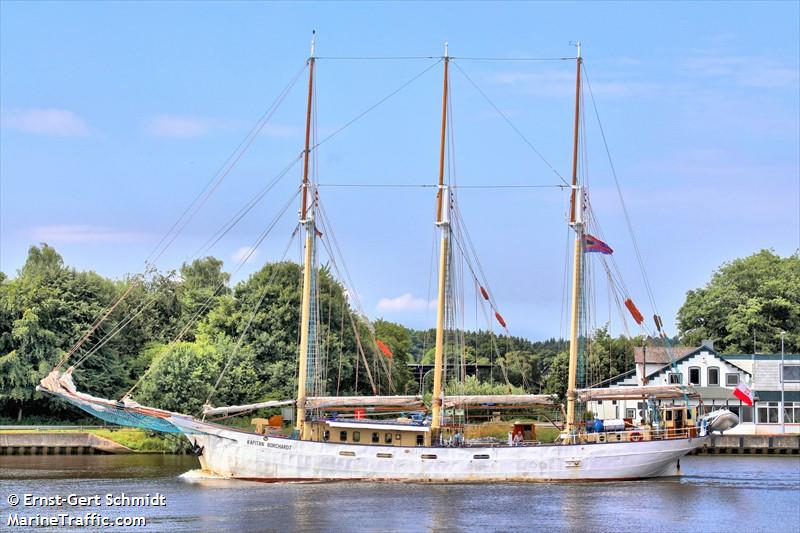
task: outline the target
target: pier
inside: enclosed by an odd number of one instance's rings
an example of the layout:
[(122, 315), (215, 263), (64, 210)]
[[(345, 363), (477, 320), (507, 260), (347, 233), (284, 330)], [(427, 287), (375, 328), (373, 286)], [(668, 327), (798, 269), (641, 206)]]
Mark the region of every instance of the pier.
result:
[(800, 455), (800, 434), (792, 435), (713, 435), (708, 444), (693, 453), (700, 455), (705, 454), (745, 454), (794, 455)]
[(131, 449), (106, 438), (85, 432), (62, 432), (26, 431), (18, 432), (0, 433), (0, 455), (82, 455), (105, 454), (126, 454), (135, 453)]

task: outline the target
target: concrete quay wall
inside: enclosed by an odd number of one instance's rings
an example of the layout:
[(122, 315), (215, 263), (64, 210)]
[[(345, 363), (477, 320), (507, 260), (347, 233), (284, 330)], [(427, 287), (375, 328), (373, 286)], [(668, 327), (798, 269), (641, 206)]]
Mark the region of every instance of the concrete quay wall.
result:
[(38, 431), (36, 432), (24, 432), (0, 433), (0, 455), (73, 455), (96, 454), (119, 454), (134, 453), (131, 449), (108, 439), (90, 433), (80, 432), (50, 432)]

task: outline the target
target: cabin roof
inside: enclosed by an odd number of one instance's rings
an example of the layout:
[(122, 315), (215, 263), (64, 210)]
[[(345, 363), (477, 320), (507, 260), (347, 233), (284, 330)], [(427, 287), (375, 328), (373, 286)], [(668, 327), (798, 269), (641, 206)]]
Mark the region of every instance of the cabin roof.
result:
[(390, 431), (402, 431), (429, 432), (431, 429), (427, 426), (385, 422), (366, 422), (330, 420), (325, 422), (332, 428), (365, 429), (372, 429)]

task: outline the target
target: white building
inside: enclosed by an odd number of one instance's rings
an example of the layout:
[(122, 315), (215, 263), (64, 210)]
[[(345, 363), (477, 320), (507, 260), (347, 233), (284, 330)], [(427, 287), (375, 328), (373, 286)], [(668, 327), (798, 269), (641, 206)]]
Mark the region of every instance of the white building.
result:
[[(782, 363), (780, 354), (718, 354), (709, 343), (698, 348), (677, 347), (671, 350), (672, 357), (662, 348), (637, 348), (635, 352), (635, 368), (608, 382), (605, 386), (633, 386), (645, 383), (654, 385), (679, 383), (691, 385), (701, 394), (704, 412), (726, 407), (739, 416), (741, 423), (727, 434), (780, 434), (785, 424), (785, 433), (800, 433), (800, 354), (786, 354)], [(587, 409), (602, 419), (625, 418), (637, 423), (641, 420), (644, 407), (643, 402), (606, 400), (589, 402)], [(733, 395), (733, 390), (739, 382), (746, 383), (755, 394), (756, 400), (753, 408), (744, 404)], [(696, 405), (698, 401), (690, 401), (690, 405)]]

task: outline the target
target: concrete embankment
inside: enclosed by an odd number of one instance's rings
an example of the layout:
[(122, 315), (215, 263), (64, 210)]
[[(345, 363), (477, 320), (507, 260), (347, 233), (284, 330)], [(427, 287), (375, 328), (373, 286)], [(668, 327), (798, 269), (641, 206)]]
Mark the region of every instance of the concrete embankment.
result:
[(0, 433), (0, 455), (73, 455), (96, 454), (124, 454), (135, 453), (131, 449), (106, 438), (86, 432), (18, 432)]
[(781, 455), (800, 455), (800, 434), (792, 435), (713, 435), (709, 443), (695, 452), (697, 454), (758, 454)]

